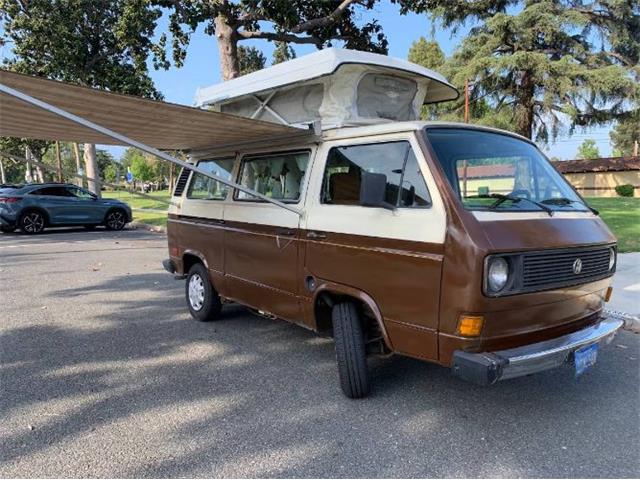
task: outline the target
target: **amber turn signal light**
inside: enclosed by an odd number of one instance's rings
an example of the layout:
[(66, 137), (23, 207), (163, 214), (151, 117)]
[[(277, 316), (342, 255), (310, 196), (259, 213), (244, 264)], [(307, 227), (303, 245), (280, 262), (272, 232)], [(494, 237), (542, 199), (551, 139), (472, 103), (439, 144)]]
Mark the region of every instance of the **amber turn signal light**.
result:
[(458, 322), (458, 326), (457, 333), (462, 336), (471, 337), (476, 337), (480, 335), (482, 328), (484, 320), (483, 316), (479, 315), (461, 315)]
[(609, 302), (613, 291), (613, 287), (609, 286), (611, 287), (608, 287), (606, 292), (605, 295), (604, 300), (605, 302)]

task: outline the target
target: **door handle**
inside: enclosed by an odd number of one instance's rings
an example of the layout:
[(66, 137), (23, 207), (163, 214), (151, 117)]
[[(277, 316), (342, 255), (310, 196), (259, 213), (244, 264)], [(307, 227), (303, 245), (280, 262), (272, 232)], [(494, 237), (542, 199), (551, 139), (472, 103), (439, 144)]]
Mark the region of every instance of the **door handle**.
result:
[(295, 231), (291, 229), (280, 229), (282, 230), (277, 230), (276, 233), (279, 236), (291, 236), (295, 235)]
[(326, 234), (319, 232), (311, 231), (307, 233), (307, 238), (317, 240), (326, 239)]

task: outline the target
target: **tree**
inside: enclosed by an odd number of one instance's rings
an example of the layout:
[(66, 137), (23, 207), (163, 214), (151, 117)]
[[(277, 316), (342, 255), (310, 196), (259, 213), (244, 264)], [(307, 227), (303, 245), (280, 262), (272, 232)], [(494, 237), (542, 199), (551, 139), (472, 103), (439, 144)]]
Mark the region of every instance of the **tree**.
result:
[(577, 158), (582, 159), (593, 159), (600, 158), (599, 150), (594, 139), (585, 139), (582, 143), (578, 148), (577, 153)]
[[(360, 9), (372, 9), (378, 0), (336, 0), (320, 1), (298, 0), (215, 0), (152, 0), (157, 5), (171, 9), (169, 30), (172, 36), (173, 56), (176, 64), (181, 65), (185, 58), (191, 34), (200, 24), (204, 24), (207, 33), (217, 38), (223, 81), (235, 78), (241, 74), (238, 50), (238, 43), (245, 40), (254, 39), (300, 44), (310, 44), (320, 48), (330, 46), (336, 40), (343, 41), (346, 48), (386, 53), (387, 41), (376, 19), (359, 26), (356, 22)], [(166, 44), (167, 38), (164, 34), (159, 41), (159, 49)]]
[(633, 112), (629, 117), (619, 121), (610, 134), (611, 143), (617, 156), (630, 156), (634, 154), (635, 142), (640, 143), (640, 108)]
[[(568, 123), (570, 133), (576, 128), (604, 124), (624, 114), (630, 98), (637, 98), (640, 50), (640, 5), (633, 0), (581, 2), (554, 0), (527, 1), (505, 0), (468, 2), (464, 0), (397, 0), (405, 13), (410, 10), (430, 13), (448, 27), (456, 27), (471, 18), (477, 22), (455, 53), (449, 64), (453, 83), (459, 86), (467, 79), (472, 81), (471, 103), (485, 101), (498, 114), (507, 115), (511, 129), (527, 137), (545, 141), (557, 136), (563, 124)], [(593, 45), (601, 37), (601, 46)]]
[(295, 59), (297, 56), (295, 51), (288, 43), (284, 42), (276, 42), (275, 44), (276, 46), (273, 53), (273, 57), (272, 66), (289, 60)]
[(139, 156), (135, 156), (132, 160), (131, 167), (131, 171), (136, 181), (149, 182), (154, 180), (154, 175), (153, 168), (144, 156), (145, 155), (140, 154)]
[(438, 71), (445, 64), (445, 56), (439, 45), (436, 41), (428, 41), (422, 36), (416, 41), (412, 42), (408, 55), (408, 60), (413, 63), (415, 63), (429, 69)]
[[(152, 56), (155, 67), (169, 68), (164, 54), (163, 43), (154, 44), (152, 40), (157, 21), (162, 13), (160, 8), (150, 6), (148, 0), (107, 0), (99, 2), (92, 0), (1, 0), (0, 18), (3, 27), (2, 41), (12, 46), (12, 56), (5, 60), (5, 68), (58, 80), (129, 94), (160, 99), (161, 95), (154, 87), (148, 72), (147, 62)], [(95, 146), (85, 144), (86, 175), (96, 178), (100, 177)], [(99, 185), (90, 182), (89, 186), (94, 193), (99, 194)]]
[(263, 53), (255, 47), (250, 47), (238, 46), (238, 58), (240, 75), (244, 75), (264, 68), (266, 63), (266, 59)]

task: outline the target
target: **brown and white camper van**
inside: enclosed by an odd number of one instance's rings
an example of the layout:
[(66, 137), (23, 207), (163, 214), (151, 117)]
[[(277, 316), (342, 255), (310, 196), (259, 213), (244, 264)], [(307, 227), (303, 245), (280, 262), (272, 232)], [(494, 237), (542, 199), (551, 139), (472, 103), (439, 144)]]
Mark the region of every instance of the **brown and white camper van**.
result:
[(422, 104), (455, 98), (458, 92), (439, 75), (412, 64), (375, 55), (331, 49), (198, 92), (198, 102), (224, 112), (294, 125), (317, 124), (317, 134), (295, 139), (231, 146), (211, 152), (191, 152), (191, 161), (221, 181), (184, 169), (176, 188), (168, 222), (169, 257), (164, 268), (185, 279), (186, 302), (193, 317), (202, 321), (216, 320), (226, 302), (235, 302), (334, 337), (341, 389), (354, 399), (368, 394), (367, 355), (396, 353), (447, 366), (458, 377), (485, 385), (571, 363), (579, 374), (595, 362), (599, 344), (612, 338), (622, 322), (605, 317), (602, 306), (611, 293), (611, 278), (616, 268), (616, 240), (599, 217), (554, 169), (533, 142), (512, 133), (470, 125), (416, 122)]

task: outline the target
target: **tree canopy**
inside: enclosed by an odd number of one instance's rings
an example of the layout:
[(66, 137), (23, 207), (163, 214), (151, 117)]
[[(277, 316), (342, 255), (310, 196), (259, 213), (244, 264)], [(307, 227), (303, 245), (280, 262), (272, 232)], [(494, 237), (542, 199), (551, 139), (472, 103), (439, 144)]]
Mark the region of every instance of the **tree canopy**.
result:
[(614, 150), (614, 155), (621, 156), (631, 156), (634, 152), (634, 143), (636, 142), (640, 143), (640, 109), (636, 109), (632, 115), (619, 121), (615, 127), (611, 130), (610, 135), (611, 142)]
[(437, 41), (427, 41), (422, 35), (418, 40), (413, 42), (408, 53), (408, 60), (429, 69), (440, 70), (445, 62), (445, 56)]
[(288, 43), (284, 42), (276, 42), (276, 47), (273, 53), (273, 59), (272, 63), (273, 65), (281, 63), (290, 60), (295, 59), (297, 56), (295, 50)]
[(250, 47), (238, 46), (238, 59), (240, 75), (244, 75), (264, 68), (266, 64), (266, 58), (262, 52), (254, 46)]
[[(173, 57), (178, 66), (184, 61), (191, 34), (200, 25), (204, 25), (205, 32), (216, 37), (219, 50), (222, 75), (224, 80), (235, 78), (241, 74), (239, 60), (238, 43), (245, 40), (257, 39), (294, 44), (310, 44), (320, 48), (330, 46), (336, 40), (343, 41), (346, 48), (386, 53), (387, 41), (378, 22), (374, 20), (360, 25), (357, 21), (361, 11), (373, 8), (378, 0), (337, 0), (323, 1), (293, 0), (217, 0), (152, 0), (154, 4), (171, 9), (169, 29), (172, 37)], [(166, 35), (161, 37), (159, 47), (164, 46), (168, 40)]]
[(495, 121), (510, 125), (511, 129), (527, 137), (546, 141), (557, 136), (565, 124), (571, 133), (575, 128), (600, 125), (625, 115), (631, 107), (629, 100), (638, 98), (640, 71), (637, 66), (640, 55), (640, 5), (634, 0), (579, 2), (554, 0), (524, 1), (507, 0), (491, 1), (398, 0), (404, 12), (410, 10), (428, 12), (448, 27), (457, 27), (471, 18), (477, 23), (447, 63), (446, 70), (454, 84), (461, 87), (466, 79), (472, 81), (471, 104), (487, 101)]
[(582, 143), (578, 148), (577, 153), (577, 159), (593, 159), (600, 158), (600, 153), (595, 141), (596, 140), (590, 139), (585, 139)]

